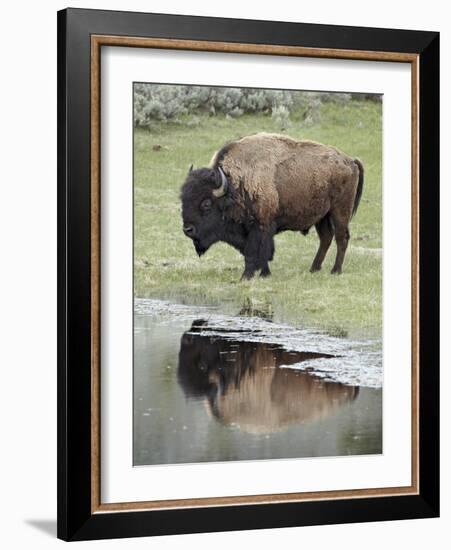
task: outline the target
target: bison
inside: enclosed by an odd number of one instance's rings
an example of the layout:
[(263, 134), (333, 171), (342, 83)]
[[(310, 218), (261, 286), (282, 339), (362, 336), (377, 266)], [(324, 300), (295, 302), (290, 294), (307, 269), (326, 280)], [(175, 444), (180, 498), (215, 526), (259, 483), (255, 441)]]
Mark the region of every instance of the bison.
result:
[(314, 352), (293, 352), (275, 344), (242, 341), (203, 334), (204, 321), (196, 321), (188, 332), (183, 334), (179, 353), (178, 380), (187, 397), (203, 401), (212, 416), (225, 425), (237, 425), (241, 431), (249, 433), (269, 433), (283, 430), (294, 424), (312, 421), (334, 415), (345, 404), (353, 401), (359, 393), (358, 387), (344, 385), (340, 383), (324, 380), (309, 373), (280, 367), (320, 358), (328, 358), (333, 356)]
[(270, 275), (269, 263), (274, 255), (274, 235), (287, 230), (298, 231), (306, 235), (311, 227), (315, 226), (320, 241), (319, 248), (311, 266), (310, 272), (319, 271), (334, 236), (337, 247), (336, 259), (331, 273), (341, 273), (343, 261), (350, 236), (349, 229), (350, 220), (357, 210), (363, 192), (364, 170), (361, 162), (348, 156), (334, 147), (307, 140), (297, 140), (278, 134), (259, 133), (228, 143), (215, 153), (208, 167), (196, 169), (191, 167), (181, 190), (183, 231), (193, 242), (197, 254), (201, 256), (216, 242), (223, 241), (231, 245), (244, 255), (245, 267), (242, 278), (249, 279), (259, 270), (262, 277)]

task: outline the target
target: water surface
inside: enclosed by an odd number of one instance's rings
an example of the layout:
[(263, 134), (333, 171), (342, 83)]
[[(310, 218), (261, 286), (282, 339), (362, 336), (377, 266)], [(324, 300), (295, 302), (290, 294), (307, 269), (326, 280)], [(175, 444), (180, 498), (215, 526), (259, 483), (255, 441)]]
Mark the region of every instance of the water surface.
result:
[(134, 365), (134, 465), (189, 463), (193, 462), (375, 454), (382, 452), (382, 365), (380, 341), (353, 341), (245, 315), (224, 315), (216, 308), (180, 305), (156, 300), (135, 300)]

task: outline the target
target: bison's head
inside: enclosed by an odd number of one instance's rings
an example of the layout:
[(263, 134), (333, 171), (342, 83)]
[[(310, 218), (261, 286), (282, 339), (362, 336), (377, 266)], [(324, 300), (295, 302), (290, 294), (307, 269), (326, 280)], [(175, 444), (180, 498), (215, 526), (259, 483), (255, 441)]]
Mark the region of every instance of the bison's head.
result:
[(224, 211), (230, 190), (226, 176), (220, 167), (214, 169), (204, 168), (193, 170), (191, 167), (181, 191), (183, 230), (186, 236), (191, 239), (199, 256), (205, 253), (211, 245), (223, 239), (224, 233)]

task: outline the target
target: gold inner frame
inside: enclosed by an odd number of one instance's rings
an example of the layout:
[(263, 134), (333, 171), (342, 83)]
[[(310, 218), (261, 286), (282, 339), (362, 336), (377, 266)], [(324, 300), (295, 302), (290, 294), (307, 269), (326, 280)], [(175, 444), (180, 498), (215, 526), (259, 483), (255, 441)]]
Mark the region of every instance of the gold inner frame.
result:
[[(335, 49), (204, 41), (101, 35), (91, 35), (91, 42), (91, 513), (100, 513), (139, 510), (148, 510), (291, 502), (408, 495), (419, 495), (419, 201), (419, 56), (415, 54)], [(132, 47), (200, 51), (342, 59), (385, 61), (411, 63), (412, 130), (411, 141), (412, 185), (411, 199), (412, 215), (411, 227), (412, 235), (411, 265), (412, 285), (411, 295), (412, 309), (412, 378), (411, 399), (412, 403), (411, 442), (412, 477), (410, 486), (310, 492), (162, 500), (135, 502), (101, 503), (100, 480), (100, 281), (100, 146), (100, 85), (101, 79), (100, 54), (102, 46)]]

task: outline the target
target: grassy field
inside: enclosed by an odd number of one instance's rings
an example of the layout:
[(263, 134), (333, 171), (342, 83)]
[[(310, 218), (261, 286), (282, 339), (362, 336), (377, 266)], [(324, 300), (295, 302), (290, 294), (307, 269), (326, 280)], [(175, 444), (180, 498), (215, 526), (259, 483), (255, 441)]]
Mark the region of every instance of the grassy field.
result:
[[(152, 132), (135, 129), (134, 186), (135, 221), (134, 234), (134, 287), (136, 296), (166, 298), (188, 303), (228, 304), (238, 312), (243, 306), (247, 311), (267, 313), (298, 326), (317, 327), (337, 335), (380, 335), (382, 308), (382, 107), (379, 103), (354, 100), (344, 104), (326, 103), (322, 105), (318, 122), (308, 127), (294, 116), (288, 128), (282, 131), (268, 115), (245, 115), (237, 119), (221, 116), (201, 117), (196, 125), (164, 125), (153, 127)], [(351, 239), (341, 276), (329, 275), (337, 251), (333, 242), (320, 273), (310, 274), (309, 269), (318, 245), (318, 239), (314, 228), (306, 238), (299, 233), (286, 232), (276, 237), (276, 254), (271, 266), (272, 276), (265, 279), (257, 277), (248, 282), (239, 282), (244, 265), (242, 255), (223, 242), (214, 245), (204, 257), (198, 258), (190, 240), (183, 235), (180, 211), (179, 191), (191, 163), (196, 167), (207, 165), (214, 151), (226, 141), (260, 131), (286, 133), (295, 138), (310, 139), (335, 146), (352, 156), (360, 158), (365, 165), (365, 186), (359, 210), (350, 225)]]

